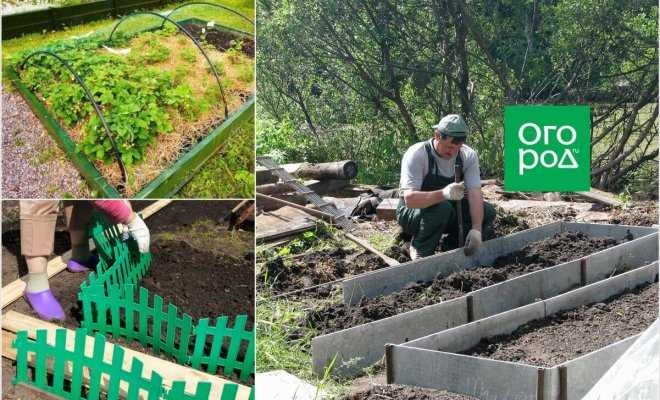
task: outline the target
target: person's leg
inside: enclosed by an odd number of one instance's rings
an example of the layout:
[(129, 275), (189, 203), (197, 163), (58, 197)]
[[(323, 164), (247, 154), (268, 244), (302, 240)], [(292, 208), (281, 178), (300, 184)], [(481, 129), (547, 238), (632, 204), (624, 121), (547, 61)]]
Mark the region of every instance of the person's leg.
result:
[(54, 246), (54, 237), (57, 215), (58, 201), (20, 200), (21, 251), (21, 255), (25, 256), (28, 269), (28, 275), (26, 281), (25, 297), (28, 302), (41, 318), (47, 320), (64, 319), (64, 313), (59, 303), (52, 294), (48, 284), (47, 265), (48, 256), (52, 253)]
[[(444, 252), (458, 248), (459, 244), (458, 235), (459, 237), (458, 226), (458, 214), (456, 209), (458, 202), (452, 201), (451, 204), (455, 212), (454, 212), (446, 230), (447, 236), (443, 239), (442, 248)], [(467, 199), (461, 200), (463, 231), (463, 238), (464, 240), (471, 228), (471, 218), (470, 214), (469, 203)]]
[(71, 258), (67, 263), (67, 267), (70, 272), (86, 272), (97, 263), (98, 259), (92, 255), (89, 248), (88, 225), (92, 215), (93, 209), (91, 202), (87, 201), (65, 201), (64, 208), (68, 230), (70, 235), (72, 247), (72, 254)]
[(484, 202), (484, 216), (482, 232), (483, 241), (488, 240), (493, 238), (494, 234), (492, 227), (496, 216), (496, 210), (494, 206), (490, 203)]
[(451, 206), (448, 202), (442, 202), (433, 206), (422, 209), (414, 209), (404, 208), (397, 213), (397, 218), (404, 231), (413, 235), (411, 246), (414, 247), (420, 257), (424, 257), (433, 255), (448, 224), (452, 217), (453, 210)]
[[(492, 227), (496, 214), (496, 210), (490, 203), (484, 202), (484, 215), (482, 225), (482, 237), (484, 241), (492, 238)], [(443, 250), (446, 251), (458, 248), (458, 216), (456, 212), (447, 229), (448, 236), (443, 241)], [(462, 199), (463, 232), (464, 240), (472, 226), (469, 203), (467, 199)]]

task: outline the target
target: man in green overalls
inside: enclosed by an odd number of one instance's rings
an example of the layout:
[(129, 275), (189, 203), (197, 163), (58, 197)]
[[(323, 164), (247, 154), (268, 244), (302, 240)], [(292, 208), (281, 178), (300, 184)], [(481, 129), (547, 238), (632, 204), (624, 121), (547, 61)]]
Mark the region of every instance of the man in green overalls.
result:
[[(433, 255), (441, 242), (446, 250), (458, 247), (458, 218), (456, 210), (458, 201), (462, 203), (463, 232), (467, 234), (465, 238), (465, 253), (470, 256), (477, 251), (482, 241), (482, 236), (487, 238), (490, 234), (489, 229), (495, 217), (495, 210), (493, 206), (483, 201), (478, 154), (464, 143), (469, 129), (460, 115), (452, 114), (444, 117), (434, 127), (434, 136), (430, 140), (414, 144), (405, 153), (402, 160), (400, 185), (401, 197), (397, 210), (397, 220), (403, 231), (413, 237), (410, 248), (410, 254), (412, 259)], [(454, 173), (455, 164), (463, 170), (464, 182), (455, 183)], [(447, 235), (443, 240), (443, 233)]]

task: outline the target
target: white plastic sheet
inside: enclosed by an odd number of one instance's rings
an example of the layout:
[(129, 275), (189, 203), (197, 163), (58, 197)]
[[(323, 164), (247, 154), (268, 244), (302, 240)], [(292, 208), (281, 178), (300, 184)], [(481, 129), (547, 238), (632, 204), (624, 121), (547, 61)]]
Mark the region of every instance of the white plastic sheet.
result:
[(582, 400), (660, 400), (660, 319), (657, 319), (635, 342), (603, 376)]

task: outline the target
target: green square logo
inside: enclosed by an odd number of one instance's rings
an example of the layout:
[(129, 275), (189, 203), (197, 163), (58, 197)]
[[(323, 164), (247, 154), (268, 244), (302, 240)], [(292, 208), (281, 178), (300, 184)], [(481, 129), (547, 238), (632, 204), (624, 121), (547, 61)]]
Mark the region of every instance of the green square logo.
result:
[(591, 157), (590, 146), (591, 138), (589, 106), (516, 105), (504, 107), (504, 162), (505, 166), (504, 177), (504, 188), (508, 191), (538, 191), (542, 192), (557, 191), (590, 191), (590, 165)]

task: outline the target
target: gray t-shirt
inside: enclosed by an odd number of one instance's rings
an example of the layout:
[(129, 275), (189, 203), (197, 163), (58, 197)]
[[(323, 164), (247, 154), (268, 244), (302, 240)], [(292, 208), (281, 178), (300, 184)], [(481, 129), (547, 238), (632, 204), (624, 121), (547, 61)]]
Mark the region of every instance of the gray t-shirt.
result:
[[(401, 166), (400, 189), (403, 190), (407, 189), (420, 190), (424, 179), (429, 171), (428, 155), (425, 149), (425, 142), (433, 144), (432, 140), (417, 143), (408, 148), (403, 157)], [(466, 189), (479, 188), (481, 183), (479, 161), (477, 153), (471, 148), (464, 144), (460, 148), (463, 164), (464, 182)], [(441, 175), (452, 179), (454, 175), (454, 168), (456, 157), (448, 160), (440, 157), (434, 149), (432, 149), (432, 154)]]

